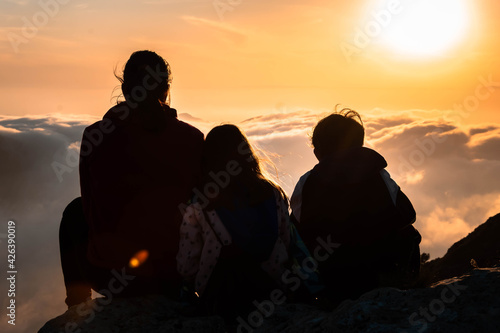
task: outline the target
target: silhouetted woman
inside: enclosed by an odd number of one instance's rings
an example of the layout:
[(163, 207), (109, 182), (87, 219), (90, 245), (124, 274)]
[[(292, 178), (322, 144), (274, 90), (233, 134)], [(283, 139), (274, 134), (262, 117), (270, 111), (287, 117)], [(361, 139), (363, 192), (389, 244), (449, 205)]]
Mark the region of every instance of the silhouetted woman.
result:
[(81, 198), (76, 199), (65, 209), (60, 229), (60, 245), (62, 266), (67, 295), (66, 302), (68, 306), (80, 303), (90, 297), (92, 288), (105, 296), (134, 295), (148, 293), (166, 293), (175, 297), (181, 279), (176, 270), (175, 258), (178, 247), (178, 232), (183, 216), (178, 206), (190, 198), (192, 189), (197, 185), (201, 178), (200, 166), (203, 141), (203, 134), (195, 128), (177, 119), (176, 110), (169, 107), (170, 86), (172, 79), (169, 63), (152, 51), (139, 51), (132, 54), (124, 68), (121, 87), (125, 100), (109, 110), (100, 121), (86, 128), (83, 135), (80, 154), (80, 168)]
[(206, 138), (203, 153), (203, 185), (198, 189), (191, 205), (187, 207), (180, 230), (180, 245), (177, 259), (179, 273), (189, 281), (200, 297), (203, 305), (209, 313), (218, 313), (230, 319), (254, 306), (251, 302), (262, 298), (269, 299), (271, 290), (279, 286), (284, 263), (287, 259), (287, 250), (289, 243), (289, 228), (288, 203), (283, 191), (276, 185), (263, 176), (258, 159), (252, 150), (246, 138), (235, 125), (223, 125), (213, 128)]

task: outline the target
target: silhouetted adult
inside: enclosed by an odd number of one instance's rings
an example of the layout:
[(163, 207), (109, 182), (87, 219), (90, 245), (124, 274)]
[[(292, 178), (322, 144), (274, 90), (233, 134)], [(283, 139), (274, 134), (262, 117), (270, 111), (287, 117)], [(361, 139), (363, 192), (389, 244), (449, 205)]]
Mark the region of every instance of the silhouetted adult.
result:
[(197, 185), (201, 175), (200, 166), (203, 141), (203, 134), (195, 128), (177, 119), (176, 110), (169, 107), (170, 86), (172, 78), (169, 64), (161, 57), (152, 51), (139, 51), (132, 54), (124, 68), (121, 87), (125, 100), (109, 110), (101, 120), (86, 128), (83, 135), (80, 154), (80, 181), (82, 197), (74, 200), (65, 210), (60, 229), (60, 245), (62, 266), (67, 295), (66, 302), (68, 307), (86, 300), (91, 294), (91, 288), (107, 296), (165, 293), (174, 296), (181, 279), (176, 270), (176, 257), (179, 241), (178, 231), (183, 216), (179, 206), (190, 198), (192, 189)]

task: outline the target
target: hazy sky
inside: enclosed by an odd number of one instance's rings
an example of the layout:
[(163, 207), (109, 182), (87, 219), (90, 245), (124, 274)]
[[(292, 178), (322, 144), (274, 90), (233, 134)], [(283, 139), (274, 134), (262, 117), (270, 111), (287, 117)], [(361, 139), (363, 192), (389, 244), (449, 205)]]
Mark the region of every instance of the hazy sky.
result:
[[(79, 193), (76, 155), (83, 128), (100, 117), (115, 103), (119, 85), (113, 73), (119, 73), (132, 51), (143, 49), (155, 50), (171, 63), (173, 74), (172, 106), (178, 109), (182, 119), (199, 127), (206, 133), (215, 124), (232, 121), (245, 130), (253, 144), (261, 148), (278, 169), (279, 180), (289, 195), (299, 177), (316, 163), (307, 139), (313, 125), (338, 103), (358, 110), (364, 118), (367, 131), (367, 145), (381, 152), (389, 163), (388, 170), (414, 204), (418, 215), (417, 227), (423, 235), (422, 249), (434, 257), (444, 255), (446, 249), (492, 215), (500, 212), (500, 43), (499, 2), (495, 0), (361, 0), (345, 1), (245, 0), (151, 1), (5, 0), (0, 3), (0, 240), (3, 254), (6, 245), (2, 238), (9, 219), (17, 221), (19, 280), (17, 327), (8, 326), (2, 309), (1, 332), (34, 332), (47, 320), (65, 311), (57, 238), (58, 223), (64, 206)], [(3, 282), (0, 287), (1, 308), (7, 307), (6, 286)], [(55, 172), (54, 165), (66, 165), (65, 173)], [(1, 268), (7, 264), (3, 255), (0, 260)]]
[[(494, 0), (421, 0), (417, 2), (412, 0), (296, 1), (292, 0), (250, 1), (207, 0), (191, 1), (149, 1), (129, 0), (117, 2), (101, 1), (41, 0), (53, 4), (44, 10), (37, 1), (9, 0), (0, 2), (0, 32), (1, 112), (10, 115), (43, 114), (50, 112), (102, 115), (104, 109), (112, 104), (112, 91), (119, 84), (112, 74), (115, 67), (120, 70), (133, 50), (152, 49), (162, 55), (171, 63), (174, 75), (173, 102), (176, 107), (195, 116), (217, 121), (221, 119), (244, 120), (249, 114), (256, 115), (269, 112), (284, 105), (291, 108), (330, 109), (337, 103), (343, 103), (363, 112), (377, 107), (390, 110), (420, 109), (448, 111), (474, 91), (479, 76), (499, 77), (498, 43), (500, 30), (497, 21), (500, 3)], [(481, 103), (480, 109), (469, 116), (468, 121), (499, 121), (500, 117), (493, 110), (500, 99), (499, 94)], [(401, 35), (411, 37), (412, 43), (403, 44)]]

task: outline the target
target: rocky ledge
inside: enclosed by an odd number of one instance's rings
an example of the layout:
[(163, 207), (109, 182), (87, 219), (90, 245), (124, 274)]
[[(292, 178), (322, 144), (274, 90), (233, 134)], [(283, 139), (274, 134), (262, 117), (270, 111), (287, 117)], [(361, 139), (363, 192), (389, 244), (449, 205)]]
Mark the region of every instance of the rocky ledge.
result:
[[(397, 332), (500, 332), (500, 267), (475, 269), (461, 276), (441, 281), (427, 288), (404, 290), (385, 288), (374, 290), (365, 294), (355, 301), (348, 300), (339, 305), (334, 311), (326, 312), (304, 304), (284, 304), (276, 307), (264, 306), (239, 321), (237, 332)], [(190, 317), (183, 315), (182, 305), (161, 296), (148, 296), (135, 298), (117, 298), (108, 304), (104, 299), (95, 299), (85, 304), (74, 306), (62, 315), (46, 323), (39, 333), (84, 332), (149, 332), (225, 332), (226, 328), (222, 319), (216, 316), (206, 317)]]
[(282, 304), (277, 306), (269, 301), (260, 305), (246, 318), (240, 318), (237, 327), (225, 327), (223, 319), (217, 316), (205, 317), (186, 316), (185, 308), (180, 304), (160, 296), (152, 296), (133, 298), (116, 298), (111, 301), (100, 298), (73, 307), (60, 316), (46, 323), (39, 333), (140, 332), (216, 332), (235, 331), (243, 333), (254, 332), (374, 332), (408, 332), (500, 332), (500, 241), (500, 213), (479, 226), (469, 235), (452, 246), (443, 258), (436, 259), (423, 265), (418, 289), (402, 290), (387, 288), (377, 289), (362, 295), (359, 299), (342, 302), (335, 310), (327, 312), (305, 304)]

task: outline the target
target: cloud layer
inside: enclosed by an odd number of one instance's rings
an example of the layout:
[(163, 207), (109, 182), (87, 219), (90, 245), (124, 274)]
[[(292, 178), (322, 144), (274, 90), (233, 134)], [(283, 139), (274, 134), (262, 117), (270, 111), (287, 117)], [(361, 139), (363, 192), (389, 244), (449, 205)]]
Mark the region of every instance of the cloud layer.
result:
[[(77, 151), (83, 128), (97, 119), (91, 117), (51, 115), (52, 116), (14, 118), (0, 116), (0, 202), (0, 236), (6, 232), (7, 221), (14, 220), (17, 225), (17, 262), (19, 266), (18, 285), (22, 286), (16, 298), (18, 306), (18, 329), (35, 332), (46, 320), (65, 311), (63, 282), (60, 266), (57, 234), (61, 215), (66, 204), (79, 195)], [(493, 124), (464, 127), (443, 119), (431, 119), (420, 117), (418, 111), (388, 115), (366, 116), (364, 120), (367, 134), (367, 145), (379, 151), (388, 161), (388, 170), (414, 204), (418, 218), (416, 225), (424, 237), (420, 248), (434, 257), (442, 256), (450, 245), (466, 235), (490, 216), (500, 212), (500, 126)], [(266, 115), (249, 119), (237, 125), (244, 130), (252, 144), (258, 149), (271, 174), (275, 176), (289, 195), (298, 178), (316, 164), (309, 137), (314, 125), (321, 117), (319, 113), (303, 111)], [(188, 121), (206, 133), (214, 125), (181, 113), (180, 118)], [(0, 293), (6, 294), (6, 284), (2, 283)], [(1, 246), (5, 246), (4, 238), (0, 238)], [(6, 297), (1, 306), (6, 306)]]
[[(56, 161), (65, 162), (69, 146), (81, 139), (81, 134), (85, 125), (92, 121), (90, 118), (59, 116), (55, 115), (46, 117), (26, 117), (22, 118), (0, 117), (0, 233), (6, 234), (8, 220), (16, 221), (16, 262), (18, 270), (16, 300), (17, 310), (16, 331), (35, 332), (40, 328), (42, 323), (52, 316), (65, 310), (63, 283), (59, 259), (58, 240), (58, 227), (63, 209), (71, 199), (79, 195), (78, 173), (77, 168), (65, 174), (61, 183), (51, 165)], [(0, 285), (1, 295), (7, 295), (7, 284), (3, 281)], [(0, 330), (7, 332), (9, 326), (4, 319), (0, 324)], [(8, 297), (2, 297), (2, 307), (7, 307)], [(6, 248), (5, 238), (0, 238), (2, 248)]]
[[(414, 204), (418, 217), (416, 225), (423, 235), (421, 247), (423, 251), (430, 252), (433, 257), (444, 255), (449, 246), (466, 235), (489, 217), (500, 212), (500, 154), (500, 125), (488, 124), (465, 127), (443, 119), (431, 120), (417, 116), (420, 112), (406, 112), (399, 115), (370, 117), (365, 117), (366, 137), (366, 145), (380, 152), (388, 162), (388, 170)], [(308, 135), (319, 118), (317, 114), (299, 112), (294, 114), (275, 114), (252, 119), (242, 123), (250, 138), (261, 146), (278, 155), (274, 159), (279, 170), (287, 176), (282, 183), (290, 194), (290, 179), (293, 185), (302, 173), (311, 168), (316, 162), (311, 152)]]

